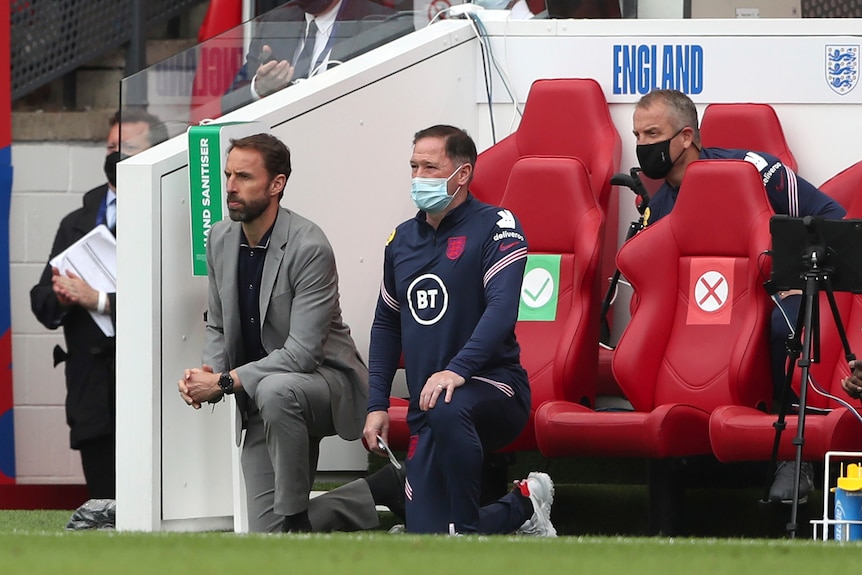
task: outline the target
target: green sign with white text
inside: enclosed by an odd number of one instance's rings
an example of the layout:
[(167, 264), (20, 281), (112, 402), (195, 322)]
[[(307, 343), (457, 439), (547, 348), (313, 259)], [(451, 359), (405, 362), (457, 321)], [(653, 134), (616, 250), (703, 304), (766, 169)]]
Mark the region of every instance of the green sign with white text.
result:
[(220, 124), (208, 124), (189, 127), (188, 135), (189, 181), (191, 228), (192, 265), (194, 276), (207, 276), (206, 251), (209, 233), (212, 226), (225, 216), (225, 209), (223, 165), (231, 139), (239, 138), (258, 133), (269, 133), (268, 126), (258, 122), (235, 122)]
[(536, 255), (532, 254), (528, 256), (521, 288), (521, 294), (518, 317), (518, 321), (554, 321), (556, 317), (559, 293), (559, 282), (561, 255)]
[(209, 232), (212, 224), (222, 219), (222, 172), (219, 141), (219, 137), (222, 126), (218, 125), (192, 126), (188, 133), (188, 142), (189, 162), (192, 259), (193, 275), (200, 276), (207, 274), (206, 249)]

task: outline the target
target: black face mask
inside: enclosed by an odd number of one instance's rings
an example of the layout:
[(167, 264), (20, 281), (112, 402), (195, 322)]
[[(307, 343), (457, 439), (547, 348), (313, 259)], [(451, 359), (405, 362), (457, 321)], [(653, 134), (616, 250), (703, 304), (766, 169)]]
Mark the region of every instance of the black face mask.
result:
[(129, 157), (127, 154), (122, 154), (118, 151), (114, 151), (106, 156), (104, 164), (104, 172), (111, 187), (116, 188), (117, 165), (119, 161), (123, 160)]
[(670, 142), (686, 128), (682, 128), (672, 136), (666, 140), (649, 144), (640, 144), (636, 146), (636, 153), (642, 172), (648, 177), (652, 179), (663, 179), (667, 176), (684, 152), (684, 150), (673, 160), (670, 156)]
[(312, 15), (316, 15), (324, 11), (332, 2), (332, 0), (294, 0), (293, 4), (299, 7), (304, 11)]

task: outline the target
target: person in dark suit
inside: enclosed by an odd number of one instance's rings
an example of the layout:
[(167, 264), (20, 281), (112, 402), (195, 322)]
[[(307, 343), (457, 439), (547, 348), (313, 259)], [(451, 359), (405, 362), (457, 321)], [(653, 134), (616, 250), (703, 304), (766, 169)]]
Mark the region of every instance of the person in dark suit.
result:
[[(65, 361), (66, 395), (66, 416), (70, 431), (71, 448), (79, 450), (90, 499), (113, 499), (115, 495), (115, 355), (114, 338), (105, 335), (91, 316), (91, 312), (107, 315), (115, 323), (115, 293), (98, 292), (80, 278), (71, 273), (63, 275), (48, 263), (44, 269), (39, 281), (30, 291), (31, 308), (37, 319), (46, 327), (52, 330), (62, 326), (66, 345), (65, 351), (58, 345), (54, 350), (54, 366)], [(104, 169), (108, 182), (91, 190), (84, 195), (83, 206), (67, 215), (61, 222), (53, 244), (49, 261), (99, 225), (104, 224), (114, 232), (116, 223), (116, 166), (121, 157), (135, 154), (167, 138), (164, 126), (158, 118), (136, 108), (115, 112), (110, 120)]]
[(320, 439), (337, 434), (348, 441), (361, 437), (368, 391), (368, 371), (341, 316), (335, 256), (326, 236), (318, 226), (298, 214), (278, 206), (291, 171), (289, 150), (279, 139), (266, 133), (231, 141), (225, 166), (227, 203), (230, 219), (216, 223), (210, 233), (207, 249), (209, 297), (202, 368), (186, 369), (177, 386), (185, 403), (199, 409), (202, 403), (217, 401), (224, 394), (236, 393), (238, 412), (246, 429), (241, 459), (246, 486), (250, 529), (254, 531), (310, 531), (309, 496), (317, 466)]
[(230, 90), (222, 97), (222, 109), (226, 112), (283, 89), (298, 80), (307, 78), (333, 65), (357, 56), (413, 31), (413, 18), (410, 12), (401, 13), (367, 0), (293, 0), (266, 14), (257, 22), (245, 64), (238, 73)]

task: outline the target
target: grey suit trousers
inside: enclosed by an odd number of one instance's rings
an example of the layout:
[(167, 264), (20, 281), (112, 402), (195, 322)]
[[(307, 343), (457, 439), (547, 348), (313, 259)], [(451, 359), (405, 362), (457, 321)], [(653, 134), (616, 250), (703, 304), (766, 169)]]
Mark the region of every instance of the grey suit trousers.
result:
[(309, 496), (316, 471), (321, 438), (336, 434), (332, 419), (329, 387), (321, 375), (316, 373), (283, 373), (266, 377), (260, 381), (248, 406), (247, 428), (242, 451), (241, 461), (246, 487), (249, 524), (251, 532), (276, 532), (281, 530), (284, 517), (307, 509), (314, 531), (352, 531), (372, 528), (378, 525), (377, 512), (366, 481), (359, 480), (309, 501)]

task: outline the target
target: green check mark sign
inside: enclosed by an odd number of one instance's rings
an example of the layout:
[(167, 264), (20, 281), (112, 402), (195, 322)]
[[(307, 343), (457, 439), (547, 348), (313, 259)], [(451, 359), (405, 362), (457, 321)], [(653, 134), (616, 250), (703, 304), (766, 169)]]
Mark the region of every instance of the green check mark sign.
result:
[(553, 321), (556, 317), (557, 304), (559, 291), (559, 275), (561, 255), (529, 255), (522, 282), (518, 321)]

